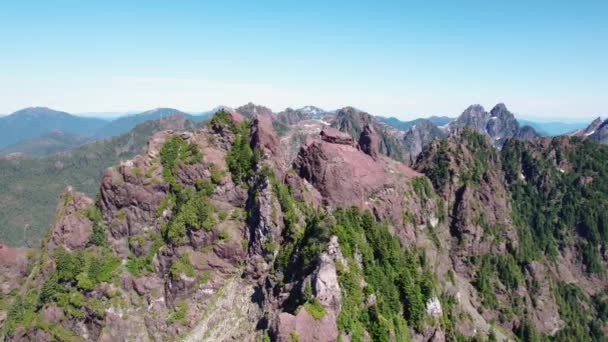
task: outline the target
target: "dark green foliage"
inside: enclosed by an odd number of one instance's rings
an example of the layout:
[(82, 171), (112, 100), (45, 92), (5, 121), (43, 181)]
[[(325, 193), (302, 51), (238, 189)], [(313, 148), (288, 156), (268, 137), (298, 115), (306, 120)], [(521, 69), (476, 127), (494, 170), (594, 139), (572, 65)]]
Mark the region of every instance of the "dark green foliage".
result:
[[(563, 146), (559, 139), (554, 139), (551, 148), (535, 154), (521, 141), (511, 140), (506, 143), (502, 151), (503, 166), (509, 188), (512, 194), (515, 211), (515, 222), (520, 229), (520, 246), (519, 256), (520, 260), (534, 260), (544, 253), (550, 257), (555, 257), (558, 249), (563, 246), (566, 237), (575, 233), (585, 239), (578, 244), (579, 256), (586, 266), (588, 272), (596, 273), (600, 271), (599, 252), (595, 246), (608, 243), (608, 148), (590, 140), (580, 141), (572, 138), (568, 146)], [(557, 163), (565, 160), (572, 165), (572, 169), (561, 173), (551, 161), (554, 157)]]
[(432, 188), (432, 184), (430, 183), (428, 178), (426, 177), (420, 176), (422, 177), (415, 177), (412, 181), (412, 185), (414, 189), (415, 194), (420, 198), (423, 199), (427, 199), (432, 197), (434, 193)]
[(207, 179), (204, 179), (200, 178), (196, 180), (195, 186), (197, 190), (198, 191), (205, 196), (210, 196), (213, 192), (215, 188), (214, 184)]
[(231, 116), (229, 112), (223, 109), (219, 109), (221, 110), (217, 111), (209, 122), (209, 126), (212, 127), (216, 126), (219, 127), (226, 127), (230, 130), (234, 129), (234, 124), (232, 120)]
[(224, 173), (219, 167), (214, 164), (211, 164), (210, 167), (210, 177), (213, 184), (220, 184), (222, 180)]
[(189, 277), (193, 277), (195, 272), (194, 268), (190, 261), (188, 254), (183, 254), (176, 260), (173, 263), (170, 270), (171, 275), (174, 279), (178, 279), (182, 274)]
[(524, 278), (520, 265), (510, 253), (504, 254), (488, 254), (476, 257), (473, 260), (479, 267), (475, 280), (473, 284), (477, 289), (482, 299), (482, 303), (485, 307), (495, 309), (500, 309), (498, 303), (495, 293), (496, 286), (494, 282), (496, 278), (511, 291), (515, 291), (519, 285), (523, 282)]
[(447, 183), (451, 181), (451, 176), (449, 168), (450, 164), (449, 152), (446, 140), (441, 140), (439, 144), (438, 150), (433, 154), (433, 163), (434, 167), (429, 170), (426, 174), (432, 182), (435, 189), (442, 189)]
[(250, 146), (250, 137), (249, 132), (250, 124), (247, 120), (234, 126), (233, 132), (235, 134), (233, 143), (226, 159), (229, 171), (231, 172), (233, 181), (238, 184), (245, 181), (253, 175), (254, 169), (258, 159)]
[(105, 235), (105, 227), (102, 222), (101, 211), (95, 206), (87, 209), (86, 214), (89, 219), (93, 222), (93, 231), (89, 241), (89, 245), (94, 245), (102, 247), (107, 246), (107, 239)]
[(593, 318), (593, 311), (589, 310), (589, 306), (590, 302), (588, 297), (574, 284), (570, 284), (558, 283), (556, 291), (556, 301), (559, 307), (560, 318), (568, 323), (553, 337), (557, 341), (579, 341), (602, 340), (603, 334), (597, 338), (593, 338), (591, 328), (595, 327), (597, 323)]
[[(363, 326), (372, 336), (373, 340), (382, 341), (387, 340), (388, 331), (407, 330), (404, 318), (413, 327), (421, 330), (425, 314), (425, 304), (433, 294), (437, 286), (431, 272), (422, 271), (425, 267), (424, 259), (417, 252), (403, 250), (396, 238), (391, 235), (385, 225), (377, 222), (369, 212), (361, 214), (355, 208), (337, 210), (334, 214), (336, 221), (333, 231), (338, 236), (342, 251), (351, 266), (349, 270), (339, 270), (339, 281), (343, 291), (343, 306), (338, 319), (339, 330), (352, 333), (356, 340), (360, 339)], [(374, 294), (376, 298), (375, 304), (367, 307), (363, 304), (366, 295)], [(355, 254), (361, 254), (363, 269), (356, 268)], [(364, 290), (360, 288), (360, 278), (364, 278), (367, 284)]]
[(35, 293), (29, 293), (28, 295), (22, 296), (16, 296), (11, 306), (8, 311), (6, 319), (3, 323), (3, 327), (1, 328), (5, 333), (9, 335), (13, 333), (16, 327), (21, 326), (26, 326), (32, 323), (35, 316)]
[(143, 273), (150, 272), (154, 271), (152, 262), (154, 257), (158, 251), (164, 244), (164, 242), (160, 236), (153, 236), (152, 243), (145, 255), (139, 257), (131, 256), (129, 258), (126, 265), (127, 270), (133, 275), (138, 276)]
[(178, 193), (176, 206), (172, 217), (163, 230), (164, 237), (173, 243), (179, 243), (185, 241), (187, 230), (193, 230), (204, 229), (208, 231), (212, 229), (216, 223), (215, 214), (214, 216), (215, 209), (204, 192), (200, 191), (196, 192), (191, 188), (185, 188)]
[(176, 304), (175, 310), (171, 314), (167, 320), (167, 324), (171, 324), (177, 321), (178, 321), (183, 324), (188, 310), (188, 303), (185, 301), (181, 301)]
[(160, 154), (161, 165), (163, 166), (163, 176), (168, 183), (175, 187), (179, 187), (179, 183), (175, 178), (178, 168), (178, 162), (186, 164), (191, 164), (200, 163), (202, 160), (202, 155), (197, 145), (191, 142), (189, 143), (177, 135), (173, 135), (167, 138), (161, 149)]

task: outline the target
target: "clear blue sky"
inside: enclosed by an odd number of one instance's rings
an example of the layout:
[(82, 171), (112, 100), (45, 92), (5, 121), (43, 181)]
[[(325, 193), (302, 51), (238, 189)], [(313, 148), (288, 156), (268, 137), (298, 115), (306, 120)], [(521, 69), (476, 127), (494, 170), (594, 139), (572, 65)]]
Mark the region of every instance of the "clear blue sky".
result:
[(501, 101), (521, 117), (585, 119), (608, 112), (608, 1), (371, 1), (365, 2), (347, 1), (86, 1), (76, 0), (16, 1), (0, 0), (0, 113), (8, 113), (23, 107), (41, 105), (72, 112), (123, 111), (168, 106), (190, 111), (202, 111), (221, 104), (236, 106), (250, 101), (266, 105), (275, 110), (312, 104), (329, 109), (350, 105), (378, 114), (409, 118), (414, 116), (438, 114), (457, 114), (473, 102), (489, 107)]

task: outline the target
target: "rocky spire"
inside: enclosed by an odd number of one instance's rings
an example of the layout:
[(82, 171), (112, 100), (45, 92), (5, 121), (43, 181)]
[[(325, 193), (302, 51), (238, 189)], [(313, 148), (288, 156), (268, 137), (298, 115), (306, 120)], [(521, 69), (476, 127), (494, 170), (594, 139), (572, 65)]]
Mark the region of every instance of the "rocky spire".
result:
[(376, 133), (370, 124), (366, 124), (363, 129), (358, 142), (360, 147), (362, 151), (371, 156), (372, 158), (377, 159), (379, 151), (379, 139)]

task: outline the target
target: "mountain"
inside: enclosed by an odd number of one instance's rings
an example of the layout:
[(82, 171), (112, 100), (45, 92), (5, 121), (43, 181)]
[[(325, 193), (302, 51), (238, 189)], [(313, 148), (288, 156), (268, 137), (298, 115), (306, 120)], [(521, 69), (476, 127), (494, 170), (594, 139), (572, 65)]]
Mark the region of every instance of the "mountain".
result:
[(330, 113), (317, 107), (311, 106), (306, 106), (301, 108), (297, 109), (288, 108), (281, 112), (276, 115), (276, 120), (284, 124), (288, 125), (292, 125), (304, 120), (319, 119)]
[(376, 116), (380, 121), (399, 130), (406, 131), (416, 124), (422, 121), (422, 120), (426, 120), (432, 123), (437, 126), (441, 126), (445, 125), (451, 121), (452, 119), (446, 116), (433, 116), (426, 118), (421, 118), (409, 121), (402, 121), (394, 117), (388, 117)]
[(95, 132), (95, 137), (100, 138), (115, 136), (128, 131), (139, 124), (149, 120), (154, 120), (173, 115), (181, 115), (193, 121), (201, 121), (210, 113), (202, 113), (205, 115), (197, 116), (192, 116), (176, 109), (168, 108), (157, 108), (155, 109), (132, 115), (123, 116), (118, 118), (103, 126)]
[(0, 150), (0, 154), (21, 153), (30, 156), (44, 156), (66, 151), (91, 141), (91, 137), (82, 135), (69, 133), (58, 130), (55, 130), (50, 132), (44, 133), (39, 136), (33, 138), (22, 140), (15, 144), (6, 147)]
[(106, 124), (108, 123), (103, 120), (95, 118), (87, 118), (75, 116), (64, 112), (57, 111), (44, 107), (32, 107), (23, 109), (4, 117), (0, 117), (0, 148), (15, 144), (23, 140), (33, 138), (52, 131), (59, 130), (70, 134), (89, 135)]
[(430, 120), (422, 119), (418, 119), (414, 125), (408, 129), (403, 138), (404, 143), (408, 152), (407, 160), (408, 160), (410, 164), (414, 164), (419, 154), (423, 151), (424, 147), (431, 143), (435, 139), (440, 138), (438, 139), (444, 138), (448, 135), (446, 132), (440, 129)]
[(382, 138), (376, 127), (387, 129), (365, 113), (349, 107), (337, 111), (333, 128), (315, 118), (294, 125), (311, 131), (294, 157), (286, 159), (269, 115), (255, 115), (251, 122), (237, 112), (219, 111), (209, 122), (193, 131), (161, 131), (152, 135), (141, 154), (103, 171), (96, 200), (67, 186), (61, 194), (55, 216), (39, 249), (27, 251), (0, 245), (2, 338), (6, 340), (64, 340), (111, 341), (134, 340), (237, 341), (412, 341), (524, 340), (591, 341), (604, 339), (607, 328), (608, 288), (606, 247), (608, 243), (608, 148), (591, 139), (564, 136), (526, 140), (509, 139), (498, 149), (492, 136), (524, 135), (514, 128), (508, 113), (476, 111), (466, 118), (484, 132), (469, 126), (453, 128), (444, 138), (431, 140), (412, 167), (380, 154)]
[(604, 121), (599, 117), (590, 123), (587, 127), (578, 129), (568, 133), (567, 135), (576, 137), (584, 139), (589, 139), (597, 141), (603, 144), (608, 144), (608, 119)]
[(587, 125), (581, 122), (579, 123), (550, 122), (542, 122), (522, 119), (518, 119), (519, 123), (523, 125), (528, 125), (534, 128), (540, 134), (544, 136), (555, 136), (565, 134), (572, 131), (583, 128)]
[(42, 158), (0, 156), (0, 228), (0, 239), (11, 245), (37, 245), (53, 218), (53, 212), (56, 207), (56, 198), (68, 184), (92, 197), (98, 192), (98, 182), (103, 169), (140, 153), (150, 136), (156, 132), (164, 129), (193, 130), (195, 126), (193, 122), (180, 115), (142, 123), (127, 133), (81, 146), (66, 152)]
[(522, 128), (513, 114), (507, 108), (503, 103), (498, 103), (488, 114), (482, 106), (477, 104), (470, 106), (457, 118), (449, 123), (447, 127), (448, 131), (452, 132), (463, 127), (471, 127), (476, 131), (489, 136), (494, 141), (497, 146), (501, 146), (507, 139), (520, 136), (531, 137), (535, 137), (539, 136), (532, 127), (525, 128), (525, 132), (519, 132)]
[(276, 114), (272, 112), (272, 110), (266, 107), (249, 102), (248, 104), (239, 107), (234, 110), (249, 119), (252, 119), (258, 116), (266, 116), (275, 119)]

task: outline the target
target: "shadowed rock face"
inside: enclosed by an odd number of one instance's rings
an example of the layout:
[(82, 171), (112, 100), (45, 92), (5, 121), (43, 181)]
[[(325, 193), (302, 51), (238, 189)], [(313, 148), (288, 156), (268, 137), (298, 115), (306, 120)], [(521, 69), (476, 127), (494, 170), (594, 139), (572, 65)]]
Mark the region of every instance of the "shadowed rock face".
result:
[(379, 149), (379, 139), (376, 133), (373, 129), (371, 125), (366, 125), (363, 130), (360, 136), (359, 141), (359, 145), (362, 151), (370, 156), (374, 159), (378, 159)]
[(404, 144), (406, 145), (408, 152), (408, 160), (412, 165), (420, 153), (422, 152), (423, 148), (437, 138), (444, 138), (447, 134), (430, 121), (425, 119), (421, 119), (412, 127), (407, 131), (403, 138)]

